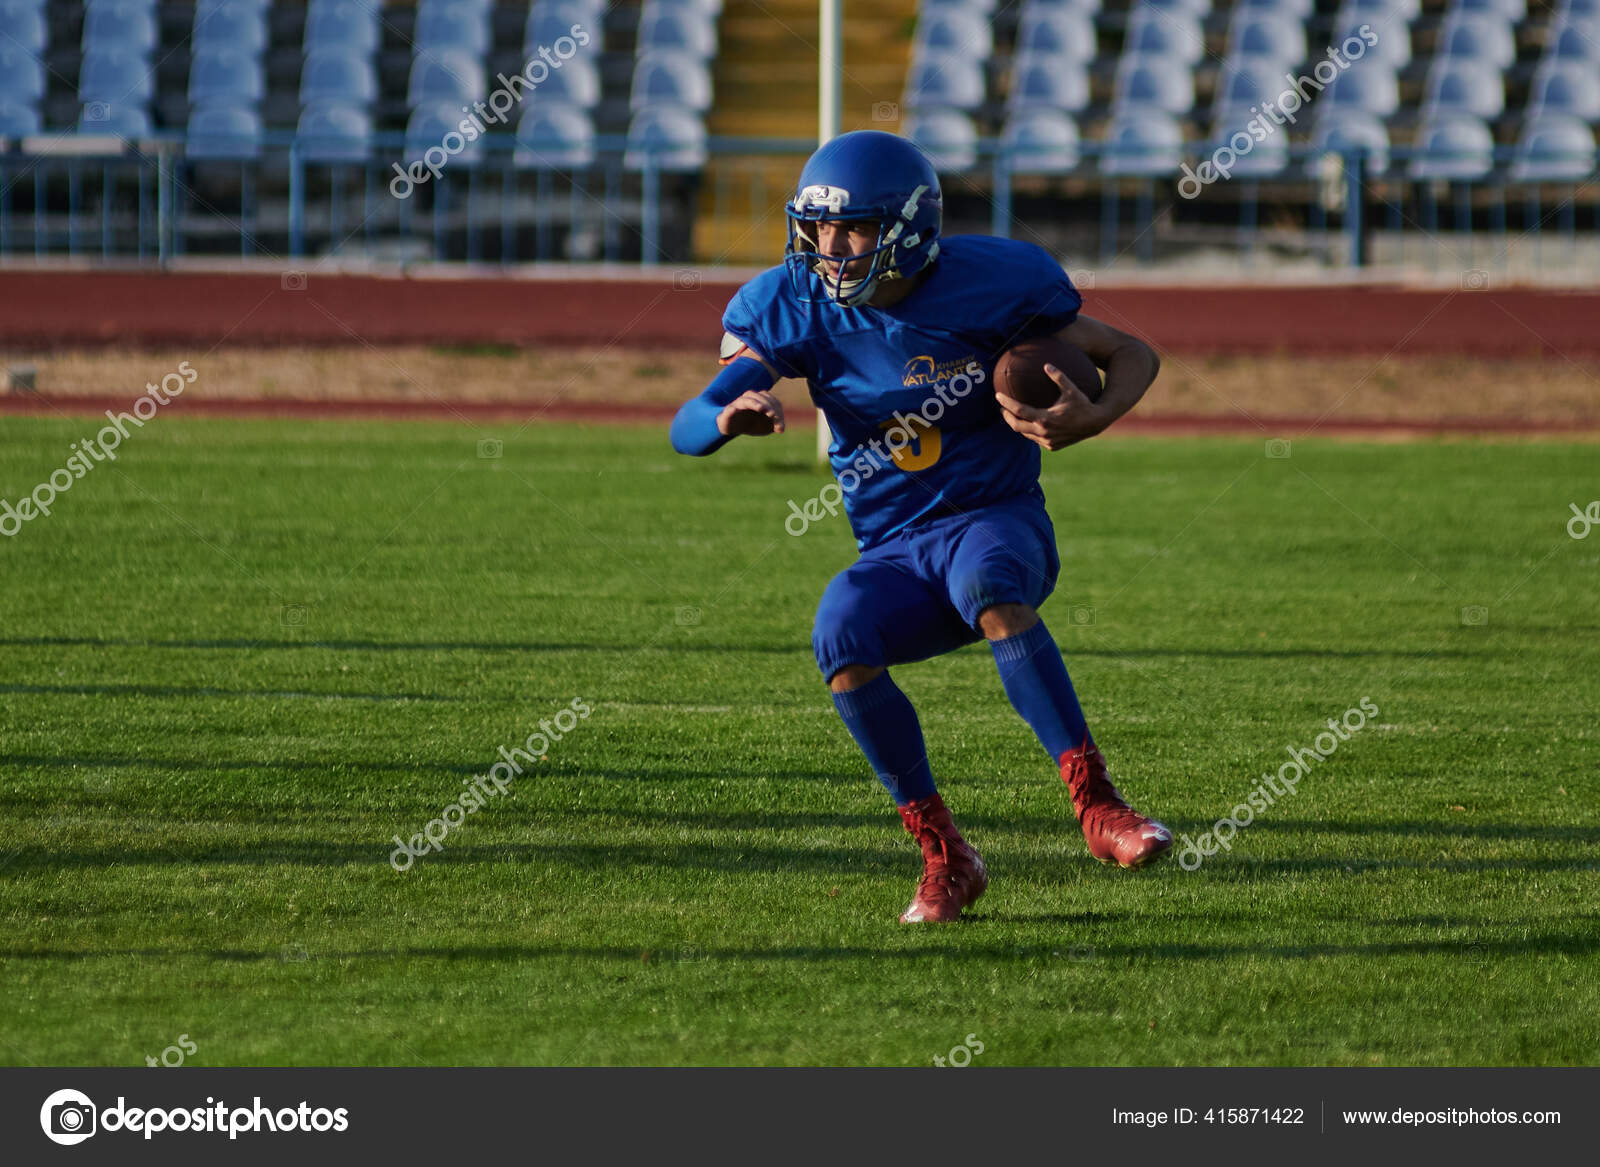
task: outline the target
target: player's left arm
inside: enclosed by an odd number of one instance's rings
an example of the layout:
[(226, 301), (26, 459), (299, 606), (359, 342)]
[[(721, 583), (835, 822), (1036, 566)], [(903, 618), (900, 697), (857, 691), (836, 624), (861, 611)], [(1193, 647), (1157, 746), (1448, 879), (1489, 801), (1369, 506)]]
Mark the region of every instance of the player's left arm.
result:
[(1059, 369), (1047, 365), (1047, 372), (1062, 389), (1062, 399), (1047, 409), (1034, 408), (1005, 396), (1001, 401), (1006, 424), (1047, 450), (1058, 450), (1101, 433), (1135, 406), (1155, 379), (1161, 363), (1150, 345), (1095, 318), (1081, 315), (1056, 335), (1083, 351), (1104, 373), (1104, 387), (1099, 402), (1091, 402)]

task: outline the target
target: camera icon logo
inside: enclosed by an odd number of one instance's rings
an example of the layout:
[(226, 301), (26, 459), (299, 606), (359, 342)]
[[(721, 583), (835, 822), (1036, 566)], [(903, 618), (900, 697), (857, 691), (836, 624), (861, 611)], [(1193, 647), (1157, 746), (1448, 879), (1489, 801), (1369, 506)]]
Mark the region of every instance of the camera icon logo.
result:
[(290, 292), (297, 292), (306, 290), (307, 284), (307, 273), (302, 270), (290, 270), (282, 273), (280, 281), (282, 290)]
[(1093, 290), (1096, 285), (1096, 273), (1092, 270), (1084, 269), (1070, 271), (1068, 275), (1071, 282), (1075, 287), (1086, 290)]
[(674, 272), (673, 277), (673, 290), (699, 290), (702, 285), (701, 271), (690, 269), (682, 269)]
[(1460, 284), (1463, 291), (1487, 290), (1490, 285), (1490, 277), (1487, 271), (1480, 269), (1473, 269), (1462, 272)]
[(1074, 605), (1069, 610), (1069, 624), (1076, 626), (1090, 626), (1097, 624), (1097, 612), (1094, 607), (1086, 605)]
[(1291, 442), (1286, 439), (1270, 439), (1265, 442), (1265, 457), (1269, 459), (1288, 459), (1291, 455)]
[(280, 624), (285, 627), (292, 628), (298, 628), (305, 627), (308, 622), (308, 609), (306, 605), (296, 603), (282, 605), (280, 611)]
[(1462, 626), (1484, 626), (1488, 623), (1489, 610), (1486, 606), (1478, 605), (1470, 605), (1460, 608), (1460, 618)]
[(96, 101), (86, 103), (83, 110), (82, 121), (87, 122), (97, 123), (108, 121), (110, 114), (110, 104), (105, 102)]
[(476, 449), (478, 458), (484, 460), (496, 460), (501, 458), (503, 454), (503, 439), (487, 438), (478, 440)]
[(871, 120), (879, 122), (890, 122), (900, 120), (900, 107), (898, 103), (887, 101), (874, 102), (871, 108)]
[(678, 627), (692, 627), (699, 626), (702, 621), (702, 611), (699, 607), (691, 606), (680, 606), (675, 609), (674, 622)]
[(76, 1145), (95, 1134), (97, 1127), (97, 1107), (84, 1093), (70, 1089), (61, 1089), (49, 1095), (41, 1108), (40, 1116), (41, 1126), (48, 1139), (60, 1145)]

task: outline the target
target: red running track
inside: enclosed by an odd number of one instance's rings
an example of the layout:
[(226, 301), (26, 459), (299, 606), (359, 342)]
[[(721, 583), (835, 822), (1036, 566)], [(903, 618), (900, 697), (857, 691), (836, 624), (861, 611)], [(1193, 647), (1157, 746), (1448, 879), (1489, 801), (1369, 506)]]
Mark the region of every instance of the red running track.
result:
[[(551, 275), (416, 277), (381, 275), (5, 269), (0, 271), (0, 345), (57, 349), (90, 345), (194, 346), (202, 352), (217, 346), (458, 344), (581, 345), (713, 352), (720, 336), (720, 314), (738, 284), (688, 271), (645, 277), (610, 278), (565, 268)], [(1600, 357), (1600, 290), (1569, 291), (1528, 287), (1481, 290), (1407, 288), (1394, 285), (1327, 284), (1300, 286), (1125, 286), (1086, 290), (1086, 311), (1169, 351), (1200, 354), (1336, 354)]]

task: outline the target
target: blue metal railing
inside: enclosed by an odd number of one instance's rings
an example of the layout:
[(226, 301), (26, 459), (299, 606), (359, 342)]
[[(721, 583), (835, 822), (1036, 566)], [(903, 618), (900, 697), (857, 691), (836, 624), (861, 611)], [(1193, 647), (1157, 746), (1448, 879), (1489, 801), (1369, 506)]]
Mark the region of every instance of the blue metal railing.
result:
[[(221, 239), (241, 256), (301, 259), (320, 241), (322, 253), (338, 253), (358, 238), (364, 248), (410, 244), (418, 258), (515, 261), (557, 258), (559, 233), (568, 235), (564, 257), (635, 261), (647, 265), (681, 258), (662, 246), (666, 191), (694, 200), (696, 177), (612, 134), (593, 139), (594, 164), (573, 170), (530, 164), (527, 148), (508, 138), (481, 138), (479, 160), (453, 159), (397, 197), (394, 186), (417, 161), (400, 134), (376, 135), (370, 153), (348, 162), (316, 160), (321, 145), (284, 132), (264, 135), (258, 157), (233, 162), (189, 158), (182, 134), (160, 135), (133, 143), (66, 133), (0, 144), (0, 256), (129, 256), (166, 261)], [(1290, 149), (1288, 167), (1276, 177), (1235, 176), (1204, 185), (1173, 171), (1159, 176), (1106, 173), (1110, 145), (1083, 141), (1076, 166), (1042, 176), (1028, 171), (998, 140), (979, 141), (970, 165), (945, 177), (947, 217), (957, 200), (987, 201), (987, 227), (997, 235), (1014, 233), (1019, 188), (1072, 186), (1080, 199), (1098, 200), (1100, 266), (1154, 262), (1159, 229), (1209, 231), (1208, 246), (1231, 236), (1233, 250), (1248, 261), (1262, 244), (1262, 206), (1303, 214), (1302, 243), (1328, 263), (1358, 267), (1374, 261), (1372, 238), (1382, 232), (1403, 265), (1411, 239), (1421, 248), (1439, 244), (1449, 206), (1449, 230), (1464, 238), (1481, 235), (1503, 252), (1511, 238), (1513, 206), (1523, 235), (1538, 236), (1552, 226), (1569, 242), (1578, 236), (1577, 203), (1583, 202), (1592, 226), (1600, 189), (1595, 173), (1570, 182), (1537, 184), (1518, 179), (1512, 150), (1497, 149), (1490, 172), (1469, 182), (1410, 177), (1413, 151), (1393, 147), (1383, 172), (1371, 174), (1364, 153)], [(808, 140), (711, 137), (706, 152), (713, 163), (784, 156), (798, 165), (815, 145)], [(758, 165), (751, 170), (750, 202), (776, 206), (789, 192), (772, 190)], [(219, 177), (236, 184), (237, 210), (217, 208), (208, 197)], [(1211, 142), (1185, 148), (1187, 175), (1192, 176)], [(728, 168), (721, 167), (714, 192), (719, 209), (728, 196)], [(1051, 226), (1049, 210), (1026, 216), (1028, 231)], [(18, 208), (18, 193), (31, 190), (31, 208)], [(1196, 188), (1195, 198), (1182, 197), (1186, 181)]]

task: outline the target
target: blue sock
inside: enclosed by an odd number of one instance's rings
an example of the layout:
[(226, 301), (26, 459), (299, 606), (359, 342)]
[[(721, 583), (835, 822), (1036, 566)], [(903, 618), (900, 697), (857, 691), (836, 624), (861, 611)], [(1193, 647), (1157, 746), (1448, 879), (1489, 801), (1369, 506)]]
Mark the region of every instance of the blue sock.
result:
[(1089, 737), (1088, 728), (1062, 657), (1042, 620), (1022, 634), (989, 642), (1010, 702), (1032, 729), (1053, 760), (1058, 762), (1062, 754), (1083, 744)]
[(912, 705), (885, 671), (867, 684), (854, 690), (832, 694), (836, 709), (882, 783), (899, 806), (930, 796), (936, 792), (917, 715)]

